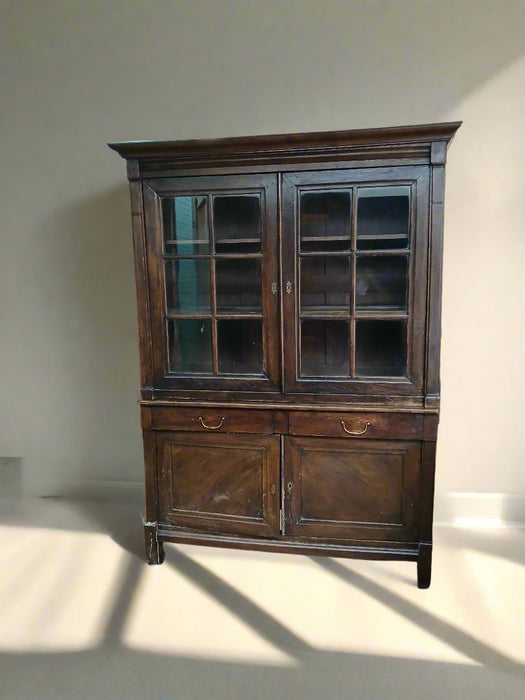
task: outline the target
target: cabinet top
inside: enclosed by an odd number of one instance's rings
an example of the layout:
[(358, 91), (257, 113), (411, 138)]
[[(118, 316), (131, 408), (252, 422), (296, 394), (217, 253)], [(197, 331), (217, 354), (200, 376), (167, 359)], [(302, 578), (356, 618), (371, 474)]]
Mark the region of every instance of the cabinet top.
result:
[(137, 141), (109, 143), (110, 147), (127, 160), (168, 160), (189, 165), (197, 162), (201, 165), (237, 162), (285, 162), (307, 160), (338, 160), (351, 158), (416, 157), (431, 158), (431, 143), (440, 142), (445, 146), (452, 138), (462, 122), (445, 123), (338, 131), (233, 137), (216, 139), (165, 141)]

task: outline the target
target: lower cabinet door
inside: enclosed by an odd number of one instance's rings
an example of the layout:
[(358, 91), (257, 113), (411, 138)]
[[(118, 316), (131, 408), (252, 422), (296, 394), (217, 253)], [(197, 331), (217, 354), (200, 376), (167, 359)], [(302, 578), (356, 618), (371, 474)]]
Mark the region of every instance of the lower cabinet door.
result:
[(420, 443), (411, 441), (286, 437), (285, 442), (284, 473), (285, 489), (285, 532), (289, 536), (368, 540), (410, 541), (418, 536), (419, 490), (421, 456)]
[(160, 522), (185, 529), (204, 531), (208, 533), (227, 533), (251, 536), (270, 536), (279, 535), (279, 517), (280, 485), (279, 474), (280, 452), (279, 437), (270, 435), (222, 434), (197, 434), (193, 432), (156, 432), (157, 466)]

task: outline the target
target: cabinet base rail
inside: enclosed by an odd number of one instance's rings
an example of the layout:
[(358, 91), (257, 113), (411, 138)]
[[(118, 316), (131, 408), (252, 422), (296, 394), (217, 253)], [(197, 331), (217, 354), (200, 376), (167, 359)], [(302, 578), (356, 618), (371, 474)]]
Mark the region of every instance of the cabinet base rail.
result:
[(161, 564), (164, 560), (163, 543), (192, 544), (237, 549), (320, 556), (375, 560), (388, 560), (411, 561), (417, 563), (417, 583), (421, 590), (430, 587), (432, 547), (432, 543), (398, 543), (364, 544), (316, 543), (283, 538), (277, 540), (219, 535), (176, 531), (145, 523), (146, 559), (149, 565)]

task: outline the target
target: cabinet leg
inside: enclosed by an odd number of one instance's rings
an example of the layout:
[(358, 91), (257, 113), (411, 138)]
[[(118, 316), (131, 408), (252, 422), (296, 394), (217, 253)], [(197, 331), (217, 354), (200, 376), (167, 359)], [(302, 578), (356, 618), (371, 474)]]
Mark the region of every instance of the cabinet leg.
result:
[(419, 548), (417, 564), (417, 573), (418, 589), (425, 589), (429, 588), (431, 581), (432, 553), (432, 544), (420, 544)]
[(150, 565), (160, 565), (164, 560), (164, 551), (163, 544), (157, 540), (156, 531), (156, 527), (152, 525), (145, 525), (144, 526), (146, 553), (146, 562)]

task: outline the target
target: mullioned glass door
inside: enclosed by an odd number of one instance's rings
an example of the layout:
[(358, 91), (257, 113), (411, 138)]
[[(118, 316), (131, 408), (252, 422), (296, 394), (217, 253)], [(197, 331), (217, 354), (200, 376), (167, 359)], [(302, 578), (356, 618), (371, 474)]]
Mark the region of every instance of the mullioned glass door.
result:
[(152, 290), (152, 320), (158, 329), (152, 336), (163, 339), (162, 347), (154, 349), (159, 383), (166, 386), (219, 389), (236, 387), (266, 389), (277, 384), (278, 342), (268, 341), (277, 328), (277, 299), (270, 292), (277, 274), (275, 177), (261, 176), (238, 179), (225, 177), (152, 180), (147, 183), (145, 193), (147, 234), (153, 274), (149, 278), (160, 282)]
[(426, 213), (422, 206), (428, 181), (425, 169), (397, 168), (389, 173), (382, 169), (380, 176), (373, 169), (324, 173), (295, 173), (284, 176), (283, 193), (284, 248), (283, 269), (287, 281), (284, 302), (285, 316), (295, 320), (284, 327), (287, 334), (286, 389), (290, 391), (388, 392), (394, 384), (400, 393), (415, 393), (421, 386), (423, 376), (425, 299)]

